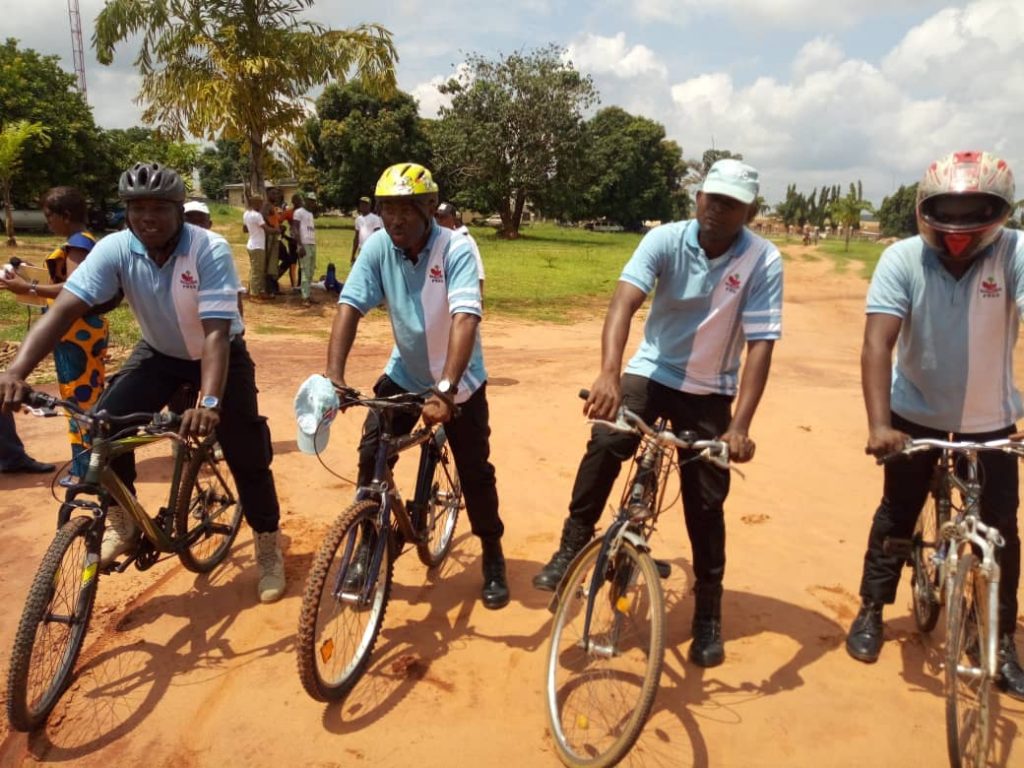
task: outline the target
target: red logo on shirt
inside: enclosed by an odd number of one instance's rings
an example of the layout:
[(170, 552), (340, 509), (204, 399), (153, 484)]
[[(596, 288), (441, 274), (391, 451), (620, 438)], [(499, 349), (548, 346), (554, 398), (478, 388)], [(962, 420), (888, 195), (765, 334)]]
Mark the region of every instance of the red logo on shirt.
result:
[(443, 282), (443, 271), (439, 265), (435, 265), (429, 270), (429, 274), (432, 282), (439, 283)]
[(180, 277), (180, 282), (182, 287), (188, 289), (196, 289), (198, 286), (198, 279), (192, 275), (190, 271), (184, 271)]
[(739, 291), (742, 285), (739, 273), (734, 273), (726, 278), (725, 285), (726, 290), (732, 293), (735, 293)]
[(998, 298), (1001, 294), (1001, 289), (994, 277), (991, 276), (982, 280), (980, 290), (982, 298)]

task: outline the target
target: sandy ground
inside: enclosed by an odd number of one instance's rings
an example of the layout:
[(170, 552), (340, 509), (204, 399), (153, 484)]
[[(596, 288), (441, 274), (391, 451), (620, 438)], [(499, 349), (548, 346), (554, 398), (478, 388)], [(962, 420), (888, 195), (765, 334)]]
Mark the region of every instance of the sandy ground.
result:
[[(266, 412), (273, 431), (289, 587), (281, 603), (257, 605), (251, 535), (245, 527), (227, 563), (210, 577), (196, 577), (172, 561), (102, 580), (91, 631), (74, 681), (44, 730), (30, 736), (0, 732), (0, 765), (293, 766), (406, 765), (427, 766), (558, 766), (545, 722), (542, 670), (549, 620), (546, 594), (533, 590), (529, 580), (554, 549), (573, 476), (588, 433), (575, 392), (592, 381), (598, 362), (600, 317), (566, 327), (487, 320), (483, 338), (490, 376), (493, 438), (513, 600), (505, 610), (490, 613), (479, 604), (479, 547), (462, 521), (450, 562), (431, 578), (412, 554), (398, 561), (392, 598), (369, 673), (343, 704), (324, 706), (305, 696), (296, 673), (294, 642), (303, 580), (321, 536), (352, 495), (352, 488), (296, 449), (290, 402), (303, 377), (323, 369), (324, 337), (249, 334)], [(923, 638), (913, 627), (906, 581), (887, 619), (887, 643), (877, 665), (852, 662), (843, 649), (844, 633), (858, 606), (856, 594), (867, 527), (880, 491), (881, 471), (861, 452), (865, 436), (857, 363), (866, 283), (856, 275), (835, 273), (828, 262), (788, 261), (784, 339), (777, 347), (772, 379), (754, 426), (758, 457), (735, 482), (726, 508), (729, 534), (724, 619), (727, 659), (722, 667), (702, 671), (685, 662), (692, 608), (690, 556), (678, 506), (663, 516), (654, 551), (675, 565), (666, 587), (669, 617), (666, 665), (653, 715), (627, 763), (639, 766), (892, 766), (945, 764), (945, 736), (941, 673), (942, 630)], [(56, 508), (47, 484), (31, 476), (1, 477), (3, 541), (0, 545), (0, 673), (5, 677), (10, 644), (27, 587), (50, 537)], [(350, 383), (368, 388), (387, 358), (390, 332), (380, 319), (365, 321), (350, 367)], [(1024, 705), (1000, 697), (995, 712), (1000, 765), (1024, 765)], [(19, 429), (33, 455), (63, 461), (67, 451), (59, 421), (19, 417)], [(336, 421), (324, 461), (341, 476), (352, 477), (359, 418), (353, 413)], [(311, 330), (326, 330), (331, 310), (255, 306), (250, 312), (251, 327), (287, 313)], [(147, 462), (158, 476), (160, 461)]]

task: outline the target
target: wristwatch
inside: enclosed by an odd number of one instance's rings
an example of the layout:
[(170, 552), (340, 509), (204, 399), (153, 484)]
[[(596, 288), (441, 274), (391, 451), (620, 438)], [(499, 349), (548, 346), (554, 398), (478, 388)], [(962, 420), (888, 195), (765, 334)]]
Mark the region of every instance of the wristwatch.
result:
[(436, 389), (440, 394), (452, 397), (457, 393), (457, 387), (449, 378), (444, 378), (438, 382)]
[(211, 395), (203, 395), (198, 404), (201, 408), (213, 410), (220, 410), (220, 400), (218, 397)]

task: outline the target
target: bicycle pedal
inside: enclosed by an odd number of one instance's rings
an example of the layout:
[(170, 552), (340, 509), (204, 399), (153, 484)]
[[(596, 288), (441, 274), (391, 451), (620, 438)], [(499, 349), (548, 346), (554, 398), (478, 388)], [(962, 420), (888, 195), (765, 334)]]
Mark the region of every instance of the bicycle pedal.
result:
[(653, 559), (660, 578), (665, 579), (669, 578), (671, 571), (671, 565), (668, 561), (657, 559)]

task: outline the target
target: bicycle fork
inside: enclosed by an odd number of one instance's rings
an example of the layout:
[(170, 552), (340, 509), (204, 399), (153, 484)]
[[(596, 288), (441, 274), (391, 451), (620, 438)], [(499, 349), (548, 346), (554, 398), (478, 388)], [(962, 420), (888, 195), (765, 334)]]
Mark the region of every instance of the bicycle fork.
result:
[(623, 541), (627, 538), (640, 550), (646, 549), (646, 542), (627, 528), (628, 521), (623, 518), (614, 522), (602, 541), (588, 589), (586, 611), (582, 636), (577, 645), (588, 653), (603, 658), (613, 658), (618, 655), (618, 637), (624, 617), (624, 611), (619, 603), (634, 576), (633, 569), (623, 565), (612, 574), (613, 586), (611, 592), (614, 621), (611, 630), (601, 643), (596, 641), (591, 637), (591, 627), (598, 594), (604, 581), (608, 578), (607, 573), (610, 563), (615, 561)]

